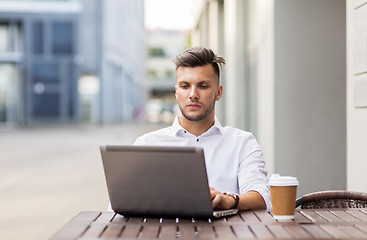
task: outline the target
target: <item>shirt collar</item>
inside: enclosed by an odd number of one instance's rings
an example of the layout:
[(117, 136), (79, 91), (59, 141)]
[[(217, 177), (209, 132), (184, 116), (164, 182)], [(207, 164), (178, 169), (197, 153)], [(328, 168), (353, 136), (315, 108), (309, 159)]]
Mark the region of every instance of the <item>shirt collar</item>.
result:
[[(186, 130), (180, 125), (181, 117), (183, 116), (179, 115), (177, 115), (172, 125), (172, 135), (175, 136), (182, 136), (185, 132)], [(200, 136), (208, 136), (218, 134), (222, 135), (223, 133), (223, 129), (224, 129), (217, 118), (218, 117), (215, 117), (215, 121), (213, 126), (207, 131)]]

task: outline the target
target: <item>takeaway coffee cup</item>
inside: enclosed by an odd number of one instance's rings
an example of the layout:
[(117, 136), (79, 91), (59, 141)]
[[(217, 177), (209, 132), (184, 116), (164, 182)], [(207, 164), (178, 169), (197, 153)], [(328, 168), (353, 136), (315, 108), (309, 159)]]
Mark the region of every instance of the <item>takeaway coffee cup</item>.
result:
[(269, 181), (269, 183), (271, 194), (273, 211), (273, 215), (274, 219), (281, 220), (290, 220), (294, 218), (296, 197), (297, 191), (297, 187), (299, 183), (296, 177), (286, 176), (281, 176), (278, 174), (273, 174)]

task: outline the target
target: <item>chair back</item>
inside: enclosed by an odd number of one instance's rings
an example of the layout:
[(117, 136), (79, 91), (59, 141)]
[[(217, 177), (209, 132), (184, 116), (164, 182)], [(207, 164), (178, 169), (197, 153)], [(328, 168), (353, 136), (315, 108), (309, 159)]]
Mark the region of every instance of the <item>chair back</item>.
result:
[(337, 190), (332, 191), (323, 191), (307, 194), (301, 197), (296, 200), (296, 208), (300, 206), (302, 210), (303, 209), (318, 209), (341, 208), (367, 208), (367, 193), (349, 191)]

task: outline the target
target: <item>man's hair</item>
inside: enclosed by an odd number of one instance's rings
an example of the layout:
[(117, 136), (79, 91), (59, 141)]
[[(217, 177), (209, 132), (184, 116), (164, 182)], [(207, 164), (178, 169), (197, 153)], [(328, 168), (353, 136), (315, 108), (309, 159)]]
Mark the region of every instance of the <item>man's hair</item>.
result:
[(173, 61), (174, 62), (176, 66), (176, 70), (180, 67), (193, 67), (204, 66), (210, 63), (213, 67), (215, 72), (219, 79), (220, 75), (220, 71), (222, 67), (225, 63), (225, 59), (221, 57), (216, 56), (216, 55), (211, 49), (202, 47), (193, 47), (186, 50), (175, 58)]

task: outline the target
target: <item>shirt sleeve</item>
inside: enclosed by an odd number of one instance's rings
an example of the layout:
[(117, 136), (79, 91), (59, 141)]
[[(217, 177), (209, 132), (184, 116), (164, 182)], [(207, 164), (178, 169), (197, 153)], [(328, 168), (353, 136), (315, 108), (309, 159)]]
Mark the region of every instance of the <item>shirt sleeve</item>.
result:
[(143, 136), (141, 136), (137, 138), (133, 144), (134, 145), (139, 146), (144, 145), (144, 143), (143, 138), (144, 140)]
[(253, 135), (250, 135), (246, 140), (243, 145), (240, 156), (239, 170), (238, 175), (238, 179), (239, 189), (241, 194), (245, 193), (249, 191), (255, 191), (259, 193), (263, 198), (266, 204), (268, 210), (272, 209), (271, 199), (270, 192), (267, 179), (267, 172), (265, 169), (265, 163), (262, 150)]

